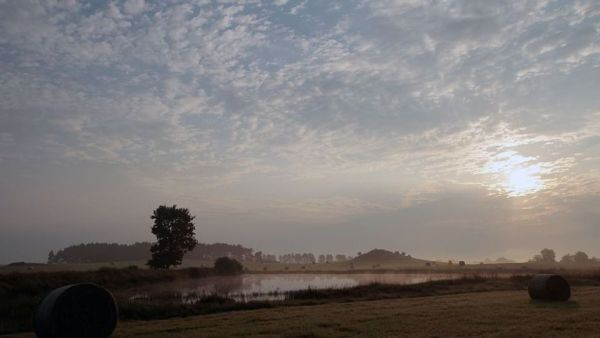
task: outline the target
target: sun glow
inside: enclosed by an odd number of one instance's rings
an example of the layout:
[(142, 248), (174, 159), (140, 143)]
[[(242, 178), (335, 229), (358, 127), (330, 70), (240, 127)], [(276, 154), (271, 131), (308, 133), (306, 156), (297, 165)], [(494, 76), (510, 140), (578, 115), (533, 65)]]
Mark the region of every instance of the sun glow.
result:
[(509, 196), (525, 196), (539, 191), (544, 188), (544, 181), (541, 177), (543, 169), (539, 163), (535, 163), (536, 158), (523, 156), (513, 151), (507, 151), (497, 155), (495, 159), (490, 164), (487, 169), (488, 172), (493, 173), (497, 182), (495, 186)]
[(506, 176), (502, 184), (504, 187), (509, 196), (521, 196), (533, 193), (541, 190), (544, 186), (543, 182), (539, 176), (541, 169), (538, 165), (532, 165), (532, 166), (521, 168), (517, 168), (504, 175)]

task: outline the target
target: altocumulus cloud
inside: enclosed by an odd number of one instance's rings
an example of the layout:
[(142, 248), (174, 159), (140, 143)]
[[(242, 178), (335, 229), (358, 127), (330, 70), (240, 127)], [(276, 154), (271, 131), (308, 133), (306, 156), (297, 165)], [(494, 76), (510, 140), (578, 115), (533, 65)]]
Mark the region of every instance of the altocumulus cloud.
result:
[(49, 249), (81, 241), (120, 241), (149, 240), (147, 216), (157, 203), (178, 203), (190, 208), (198, 217), (200, 240), (238, 242), (268, 251), (335, 251), (353, 253), (373, 247), (387, 247), (429, 257), (480, 257), (505, 254), (521, 259), (548, 245), (561, 252), (582, 249), (597, 255), (594, 239), (599, 238), (600, 138), (600, 4), (596, 1), (526, 1), (512, 2), (434, 1), (182, 1), (156, 2), (137, 0), (103, 2), (4, 0), (0, 2), (0, 186), (1, 233), (0, 260), (42, 259)]

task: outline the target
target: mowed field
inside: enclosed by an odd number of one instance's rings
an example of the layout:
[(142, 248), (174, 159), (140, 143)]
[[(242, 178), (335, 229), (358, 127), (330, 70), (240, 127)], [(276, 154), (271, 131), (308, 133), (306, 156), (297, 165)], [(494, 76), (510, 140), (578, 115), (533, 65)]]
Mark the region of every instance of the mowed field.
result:
[(285, 307), (163, 320), (121, 322), (114, 337), (220, 337), (243, 336), (270, 337), (402, 337), (446, 337), (483, 336), (516, 337), (528, 336), (539, 337), (600, 337), (600, 287), (595, 287), (574, 288), (571, 301), (564, 303), (542, 303), (530, 301), (525, 291), (503, 291), (472, 293), (442, 296), (330, 304), (309, 306)]
[(117, 332), (117, 337), (183, 337), (268, 336), (308, 337), (389, 336), (431, 337), (464, 336), (503, 336), (507, 337), (526, 336), (600, 336), (600, 288), (576, 288), (570, 302), (560, 304), (531, 302), (526, 292), (491, 292), (392, 300), (372, 301), (270, 309), (149, 322), (136, 322), (124, 323)]

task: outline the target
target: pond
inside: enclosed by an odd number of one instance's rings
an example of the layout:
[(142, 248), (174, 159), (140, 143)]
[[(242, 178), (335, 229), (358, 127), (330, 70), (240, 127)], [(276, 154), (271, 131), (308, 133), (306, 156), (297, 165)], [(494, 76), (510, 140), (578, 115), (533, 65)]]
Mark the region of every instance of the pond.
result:
[(214, 295), (226, 297), (243, 302), (259, 300), (284, 300), (287, 292), (310, 289), (345, 288), (373, 283), (394, 284), (415, 284), (430, 281), (462, 278), (462, 274), (420, 273), (362, 273), (340, 274), (291, 274), (247, 274), (239, 276), (217, 276), (194, 279), (164, 284), (158, 284), (136, 288), (128, 291), (128, 298), (132, 301), (144, 301), (157, 302), (176, 298), (178, 302), (191, 303), (203, 297)]

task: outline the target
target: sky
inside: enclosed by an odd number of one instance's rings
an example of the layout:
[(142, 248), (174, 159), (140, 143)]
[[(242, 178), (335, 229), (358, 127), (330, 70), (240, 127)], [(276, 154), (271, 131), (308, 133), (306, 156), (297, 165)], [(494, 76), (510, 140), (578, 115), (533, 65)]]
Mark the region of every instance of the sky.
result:
[(195, 218), (198, 241), (237, 243), (271, 253), (301, 252), (354, 254), (376, 248), (405, 251), (422, 258), (479, 260), (502, 257), (525, 260), (543, 248), (553, 248), (559, 256), (579, 250), (600, 257), (600, 1), (455, 1), (433, 0), (331, 1), (152, 1), (0, 0), (0, 263), (45, 260), (49, 250), (84, 242), (130, 242), (152, 240), (150, 214), (161, 204), (188, 207)]

